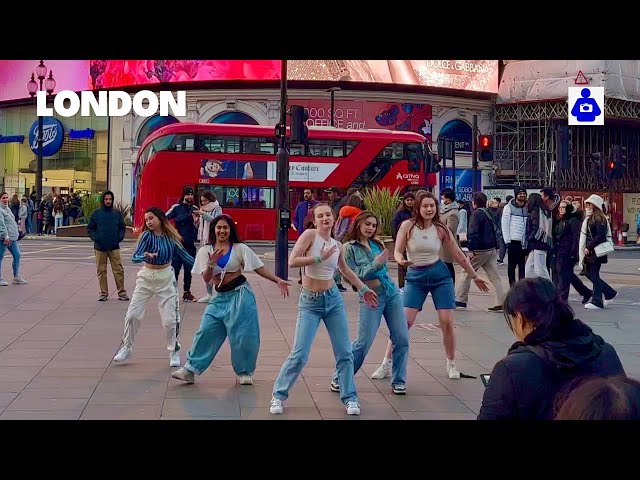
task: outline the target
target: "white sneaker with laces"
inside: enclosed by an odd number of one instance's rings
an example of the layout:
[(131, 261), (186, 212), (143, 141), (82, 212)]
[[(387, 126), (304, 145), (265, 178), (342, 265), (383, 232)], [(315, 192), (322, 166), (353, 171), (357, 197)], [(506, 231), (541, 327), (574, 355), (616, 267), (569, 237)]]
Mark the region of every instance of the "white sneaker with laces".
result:
[(273, 414), (282, 414), (283, 412), (283, 404), (282, 400), (273, 397), (270, 404), (270, 413)]
[(391, 374), (392, 367), (392, 363), (385, 360), (376, 370), (371, 376), (372, 379), (383, 379), (390, 376)]
[(253, 385), (253, 379), (251, 374), (244, 374), (239, 376), (239, 381), (240, 385)]
[(1, 278), (0, 279), (0, 286), (7, 286), (10, 284), (7, 281)]
[(113, 360), (117, 362), (120, 362), (125, 360), (131, 355), (132, 351), (132, 349), (125, 346), (123, 346), (114, 357)]
[(181, 363), (180, 355), (178, 351), (175, 351), (170, 354), (170, 367), (180, 367)]
[(212, 296), (211, 295), (207, 295), (197, 300), (197, 303), (207, 303), (211, 300)]
[(21, 285), (26, 284), (29, 282), (27, 281), (21, 277), (17, 276), (19, 277), (14, 277), (12, 283), (14, 284)]
[(448, 377), (451, 379), (460, 379), (460, 373), (457, 368), (455, 362), (451, 362), (447, 364), (447, 369)]
[(346, 411), (348, 415), (360, 415), (361, 411), (358, 402), (354, 401), (350, 401), (346, 403)]
[(585, 309), (597, 310), (602, 309), (604, 308), (602, 307), (600, 307), (590, 302), (586, 304), (585, 305)]
[(603, 301), (603, 304), (605, 307), (612, 303), (615, 298), (617, 297), (618, 293), (616, 293), (616, 294), (613, 298), (606, 300), (608, 299), (604, 299)]

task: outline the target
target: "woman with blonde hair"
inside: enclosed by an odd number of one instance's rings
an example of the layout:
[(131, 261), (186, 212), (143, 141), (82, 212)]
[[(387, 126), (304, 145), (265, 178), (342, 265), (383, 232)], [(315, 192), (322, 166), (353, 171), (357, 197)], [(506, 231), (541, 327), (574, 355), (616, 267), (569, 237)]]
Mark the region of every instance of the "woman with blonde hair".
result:
[(144, 317), (147, 304), (154, 294), (160, 298), (158, 305), (162, 322), (166, 335), (166, 347), (170, 354), (170, 367), (180, 367), (180, 362), (178, 337), (180, 320), (177, 282), (171, 263), (175, 252), (190, 269), (193, 265), (195, 259), (182, 247), (182, 238), (175, 228), (169, 223), (164, 212), (156, 207), (151, 207), (145, 211), (143, 232), (140, 236), (131, 260), (135, 263), (145, 263), (137, 275), (136, 285), (125, 317), (124, 326), (123, 345), (113, 359), (117, 362), (123, 361), (131, 355), (135, 336)]
[(598, 255), (598, 246), (609, 243), (612, 248), (612, 235), (609, 223), (603, 211), (604, 200), (600, 196), (593, 194), (585, 201), (585, 217), (581, 226), (579, 246), (579, 264), (581, 268), (586, 267), (586, 275), (593, 284), (593, 293), (591, 297), (591, 301), (585, 304), (586, 309), (602, 309), (606, 306), (617, 296), (617, 291), (600, 278), (600, 269), (602, 264), (609, 262), (606, 254)]

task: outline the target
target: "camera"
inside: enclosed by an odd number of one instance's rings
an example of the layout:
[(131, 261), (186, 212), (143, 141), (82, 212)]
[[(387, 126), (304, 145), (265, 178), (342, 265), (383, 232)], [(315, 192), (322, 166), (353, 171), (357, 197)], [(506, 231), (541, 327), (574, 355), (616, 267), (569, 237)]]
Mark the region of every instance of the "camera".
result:
[(591, 113), (593, 110), (593, 106), (590, 104), (581, 104), (580, 107), (580, 112), (583, 113)]

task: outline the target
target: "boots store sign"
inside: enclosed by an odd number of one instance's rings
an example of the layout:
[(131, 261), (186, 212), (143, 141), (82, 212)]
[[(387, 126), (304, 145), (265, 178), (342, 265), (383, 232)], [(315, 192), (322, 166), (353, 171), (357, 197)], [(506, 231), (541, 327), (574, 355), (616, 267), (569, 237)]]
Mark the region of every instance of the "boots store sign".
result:
[[(64, 128), (61, 122), (55, 118), (51, 117), (43, 117), (42, 154), (45, 157), (53, 156), (61, 149), (64, 139)], [(29, 145), (32, 151), (37, 155), (39, 154), (38, 143), (38, 133), (39, 128), (38, 121), (35, 121), (31, 126), (29, 132)]]

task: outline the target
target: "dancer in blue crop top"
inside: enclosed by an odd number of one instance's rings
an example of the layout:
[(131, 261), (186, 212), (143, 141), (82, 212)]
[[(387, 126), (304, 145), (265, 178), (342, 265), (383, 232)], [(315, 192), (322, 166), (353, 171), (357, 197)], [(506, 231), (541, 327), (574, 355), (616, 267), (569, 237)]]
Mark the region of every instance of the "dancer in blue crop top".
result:
[(231, 352), (231, 363), (241, 385), (251, 385), (258, 355), (260, 342), (258, 311), (255, 297), (250, 285), (244, 276), (242, 271), (253, 271), (278, 285), (284, 298), (288, 296), (290, 283), (276, 276), (266, 269), (263, 263), (247, 245), (241, 242), (235, 223), (230, 216), (222, 214), (213, 219), (210, 226), (208, 244), (199, 249), (192, 274), (201, 274), (205, 283), (214, 285), (217, 293), (208, 303), (202, 318), (200, 326), (196, 333), (184, 367), (174, 372), (171, 377), (190, 383), (210, 366), (228, 335)]
[(144, 263), (144, 267), (138, 272), (135, 288), (125, 318), (123, 345), (114, 358), (116, 362), (124, 361), (132, 354), (134, 338), (144, 316), (147, 304), (154, 294), (161, 298), (158, 305), (166, 336), (166, 345), (170, 353), (170, 367), (180, 367), (179, 345), (178, 340), (180, 317), (177, 284), (171, 262), (175, 251), (190, 269), (195, 261), (182, 246), (180, 235), (168, 221), (163, 211), (156, 207), (151, 207), (145, 213), (144, 229), (131, 260), (136, 263)]
[(331, 236), (334, 223), (332, 210), (328, 204), (320, 203), (313, 207), (310, 213), (310, 221), (294, 246), (289, 258), (289, 266), (296, 268), (303, 267), (302, 286), (299, 301), (299, 313), (296, 326), (296, 335), (293, 348), (282, 367), (273, 387), (273, 396), (270, 408), (271, 414), (282, 414), (284, 402), (307, 361), (311, 347), (321, 320), (324, 320), (336, 358), (337, 374), (339, 380), (341, 398), (349, 415), (359, 415), (360, 411), (354, 378), (354, 364), (348, 330), (348, 324), (343, 300), (334, 280), (336, 267), (341, 273), (358, 291), (363, 301), (372, 307), (377, 306), (377, 294), (367, 287), (347, 265), (344, 258), (344, 247)]

